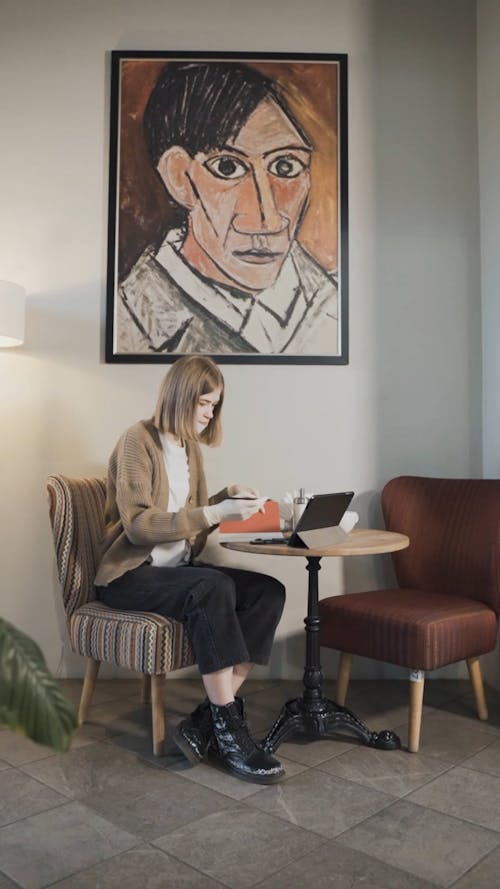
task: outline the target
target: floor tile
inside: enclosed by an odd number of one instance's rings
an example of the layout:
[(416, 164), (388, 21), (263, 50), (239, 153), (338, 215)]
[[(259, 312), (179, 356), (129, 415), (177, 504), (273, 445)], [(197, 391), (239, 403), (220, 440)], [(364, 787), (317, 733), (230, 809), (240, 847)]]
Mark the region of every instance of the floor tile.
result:
[[(124, 680), (102, 680), (98, 679), (95, 685), (92, 697), (92, 705), (99, 705), (123, 697), (129, 697), (140, 694), (141, 685), (141, 681), (136, 679)], [(83, 685), (83, 679), (59, 679), (58, 683), (64, 695), (76, 706), (79, 704)]]
[(458, 882), (453, 885), (453, 889), (498, 889), (500, 882), (499, 876), (500, 872), (500, 848), (497, 848), (476, 865), (463, 877)]
[(150, 764), (142, 759), (107, 742), (103, 742), (23, 767), (29, 774), (68, 797), (85, 801), (88, 806), (118, 826), (135, 834), (143, 839), (150, 839), (191, 820), (201, 817), (217, 808), (221, 809), (231, 804), (230, 799), (177, 776), (166, 769)]
[[(366, 707), (351, 708), (356, 715), (364, 722), (369, 731), (374, 731), (379, 732), (385, 730), (395, 730), (408, 721), (408, 707), (406, 704), (399, 707), (382, 708), (372, 714)], [(425, 718), (425, 713), (427, 708), (423, 708), (423, 718)], [(399, 730), (395, 733), (399, 734)]]
[(159, 757), (154, 755), (152, 743), (152, 735), (149, 727), (136, 727), (128, 731), (117, 735), (113, 735), (109, 740), (112, 745), (134, 753), (153, 765), (162, 768), (186, 759), (172, 739), (174, 723), (170, 722), (166, 726), (166, 736), (164, 744), (164, 751), (163, 755)]
[(81, 747), (99, 740), (105, 740), (113, 737), (118, 729), (114, 728), (89, 720), (78, 728), (73, 737), (71, 744), (71, 749), (77, 747)]
[[(370, 749), (353, 739), (289, 740), (276, 751), (286, 768), (286, 779), (271, 787), (243, 782), (209, 762), (193, 768), (172, 741), (173, 727), (205, 697), (199, 677), (168, 679), (165, 689), (167, 739), (165, 757), (152, 755), (150, 709), (141, 705), (141, 679), (133, 675), (127, 680), (98, 680), (89, 722), (76, 733), (70, 752), (60, 755), (0, 726), (0, 826), (0, 889), (38, 888), (43, 884), (51, 889), (136, 889), (219, 889), (251, 885), (258, 889), (298, 889), (310, 884), (320, 889), (383, 889), (499, 889), (500, 857), (500, 694), (486, 688), (490, 718), (486, 724), (477, 720), (469, 680), (427, 680), (420, 754)], [(374, 730), (397, 728), (406, 744), (408, 682), (389, 680), (355, 680), (350, 684), (348, 705)], [(250, 679), (243, 688), (251, 732), (258, 738), (266, 734), (284, 702), (302, 694), (302, 681)], [(200, 872), (195, 856), (206, 858), (213, 846), (216, 869), (223, 849), (225, 871)], [(82, 680), (60, 680), (64, 693), (76, 703), (80, 695)], [(6, 857), (24, 869), (26, 884), (3, 866)], [(325, 696), (335, 699), (335, 682), (327, 679), (323, 686)], [(181, 855), (158, 846), (173, 837)], [(113, 837), (128, 837), (128, 843), (106, 844), (109, 831)], [(311, 843), (294, 854), (298, 835)], [(71, 815), (61, 826), (55, 815), (63, 809)], [(241, 861), (244, 866), (243, 878), (237, 873)]]
[(0, 874), (0, 889), (18, 889), (18, 884), (13, 883), (8, 877), (1, 873)]
[(211, 877), (219, 880), (232, 889), (243, 889), (259, 882), (281, 867), (283, 860), (299, 858), (321, 843), (320, 837), (272, 817), (242, 806), (236, 806), (226, 811), (215, 813), (157, 840), (155, 844), (164, 850)]
[(226, 771), (207, 762), (203, 762), (195, 766), (191, 765), (185, 758), (181, 757), (168, 767), (173, 774), (222, 794), (236, 801), (241, 800), (256, 793), (262, 786), (241, 780), (233, 776)]
[(99, 691), (103, 694), (109, 694), (110, 698), (117, 699), (123, 697), (128, 697), (133, 696), (139, 698), (142, 692), (143, 682), (142, 674), (136, 674), (130, 673), (130, 678), (120, 679), (103, 679), (98, 682)]
[(27, 764), (22, 767), (24, 771), (68, 797), (77, 799), (115, 787), (120, 787), (125, 784), (132, 790), (144, 791), (155, 789), (161, 782), (168, 783), (168, 778), (163, 770), (144, 761), (133, 754), (117, 748), (108, 742), (101, 742), (54, 756), (49, 759)]
[(289, 760), (295, 761), (306, 766), (315, 766), (331, 758), (342, 754), (356, 746), (357, 742), (330, 738), (314, 740), (305, 739), (298, 737), (285, 742), (279, 746), (276, 752), (276, 756), (282, 756)]
[(330, 841), (319, 848), (295, 861), (284, 866), (281, 870), (259, 884), (258, 889), (303, 889), (310, 886), (320, 889), (435, 889), (435, 885), (362, 853), (342, 846), (334, 841)]
[(137, 839), (101, 818), (80, 803), (72, 802), (49, 811), (35, 815), (0, 829), (0, 869), (25, 889), (38, 889), (81, 869), (137, 845)]
[(338, 837), (338, 842), (414, 874), (422, 879), (434, 882), (439, 886), (448, 887), (488, 853), (498, 845), (499, 837), (495, 832), (478, 827), (405, 801), (398, 801), (375, 816), (368, 819)]
[[(365, 712), (374, 713), (383, 709), (396, 708), (406, 705), (408, 701), (408, 685), (407, 681), (389, 680), (357, 680), (349, 683), (346, 704), (350, 709), (364, 708)], [(325, 690), (335, 701), (336, 685), (324, 685)]]
[(276, 785), (267, 787), (246, 800), (247, 805), (252, 806), (328, 838), (332, 838), (393, 802), (393, 797), (348, 781), (328, 775), (315, 769), (309, 770)]
[(462, 764), (466, 767), (500, 777), (500, 739), (491, 743), (480, 751), (469, 758), (464, 760)]
[[(472, 755), (491, 743), (492, 737), (490, 732), (484, 730), (481, 723), (475, 719), (466, 720), (455, 715), (441, 711), (435, 711), (431, 714), (423, 717), (420, 741), (420, 752), (429, 756), (435, 756), (444, 761), (451, 763), (456, 763)], [(407, 724), (395, 727), (404, 746), (407, 747)]]
[[(386, 686), (379, 689), (377, 683), (372, 682), (373, 688), (371, 693), (367, 690), (362, 693), (354, 693), (346, 702), (346, 706), (350, 709), (365, 723), (369, 730), (378, 732), (388, 728), (394, 730), (396, 726), (407, 725), (409, 713), (409, 706), (408, 683), (403, 683), (401, 688), (392, 689)], [(427, 695), (424, 701), (423, 710), (423, 719), (428, 714), (433, 713), (435, 709), (433, 704), (437, 702), (450, 702), (445, 693), (441, 692)]]
[(478, 725), (483, 731), (488, 732), (497, 737), (500, 731), (500, 707), (493, 702), (487, 692), (488, 720), (479, 720), (474, 697), (471, 691), (469, 694), (450, 700), (441, 705), (439, 712), (444, 713), (448, 713), (463, 721), (464, 726), (473, 725)]
[[(195, 766), (191, 765), (184, 758), (169, 766), (169, 771), (182, 777), (223, 794), (235, 800), (241, 800), (261, 790), (263, 785), (242, 780), (232, 775), (220, 765), (212, 761), (201, 763)], [(285, 769), (285, 780), (305, 770), (305, 766), (278, 756), (279, 760)]]
[(249, 678), (245, 682), (241, 690), (242, 695), (246, 698), (256, 693), (263, 694), (271, 693), (273, 689), (278, 688), (283, 685), (283, 683), (287, 684), (287, 680), (263, 678), (259, 679)]
[(256, 695), (245, 699), (245, 714), (251, 734), (262, 733), (267, 733), (271, 728), (277, 715), (274, 710), (262, 705), (260, 701), (260, 695)]
[(139, 702), (124, 698), (90, 707), (88, 722), (93, 725), (104, 727), (111, 733), (118, 733), (133, 729), (137, 726), (149, 726), (151, 721), (151, 711), (149, 706), (144, 706)]
[(91, 808), (112, 823), (125, 830), (135, 834), (143, 840), (149, 841), (214, 812), (231, 806), (234, 802), (229, 797), (179, 777), (166, 771), (159, 771), (157, 788), (146, 787), (142, 790), (136, 786), (132, 787), (125, 783), (88, 796), (83, 802)]
[(22, 818), (26, 817), (67, 802), (67, 798), (19, 770), (13, 768), (0, 772), (0, 827)]
[(500, 778), (459, 766), (450, 770), (410, 795), (408, 799), (412, 802), (482, 826), (500, 832)]
[[(362, 709), (366, 716), (391, 709), (408, 708), (409, 700), (409, 682), (405, 680), (355, 680), (349, 684), (347, 705), (352, 709)], [(470, 690), (470, 683), (466, 680), (437, 680), (427, 679), (424, 688), (424, 707), (439, 708), (456, 699)], [(334, 686), (332, 697), (335, 698)]]
[(166, 680), (164, 692), (164, 698), (167, 714), (170, 709), (184, 713), (190, 713), (205, 697), (205, 691), (201, 679), (177, 679), (173, 680)]
[[(277, 716), (282, 707), (288, 700), (302, 695), (303, 689), (303, 684), (299, 681), (280, 681), (275, 684), (271, 684), (263, 689), (255, 696), (260, 706), (264, 707)], [(248, 682), (243, 687), (242, 692), (247, 704), (251, 704), (252, 696), (247, 687)]]
[(396, 797), (402, 797), (425, 784), (450, 767), (449, 763), (443, 762), (436, 757), (427, 756), (423, 753), (411, 754), (403, 750), (384, 751), (366, 747), (359, 747), (319, 764), (317, 768), (328, 773), (372, 788)]
[(49, 889), (138, 889), (210, 889), (221, 889), (222, 885), (172, 857), (159, 849), (148, 846), (144, 846), (121, 854), (52, 885)]
[(426, 682), (426, 686), (428, 684), (437, 689), (441, 688), (446, 693), (449, 698), (458, 697), (462, 696), (470, 692), (471, 686), (470, 678), (455, 679), (437, 678), (431, 678), (436, 675), (434, 672)]
[(0, 758), (11, 766), (15, 766), (53, 756), (54, 752), (52, 749), (36, 743), (24, 736), (16, 732), (8, 730), (0, 732)]

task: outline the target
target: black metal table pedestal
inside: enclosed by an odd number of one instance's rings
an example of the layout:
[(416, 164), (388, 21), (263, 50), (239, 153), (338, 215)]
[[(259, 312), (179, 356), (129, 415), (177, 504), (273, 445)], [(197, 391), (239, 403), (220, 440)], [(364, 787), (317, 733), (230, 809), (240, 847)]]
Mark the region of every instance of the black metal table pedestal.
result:
[(323, 679), (320, 661), (319, 631), (320, 625), (318, 599), (318, 575), (321, 557), (308, 556), (307, 561), (307, 569), (309, 573), (308, 588), (308, 613), (304, 621), (306, 633), (306, 656), (303, 680), (304, 689), (302, 697), (289, 700), (283, 707), (277, 719), (261, 744), (263, 748), (270, 752), (274, 752), (280, 744), (292, 737), (301, 736), (311, 740), (334, 736), (353, 737), (368, 746), (383, 749), (399, 749), (401, 745), (399, 736), (391, 730), (372, 732), (352, 711), (324, 697), (321, 688)]

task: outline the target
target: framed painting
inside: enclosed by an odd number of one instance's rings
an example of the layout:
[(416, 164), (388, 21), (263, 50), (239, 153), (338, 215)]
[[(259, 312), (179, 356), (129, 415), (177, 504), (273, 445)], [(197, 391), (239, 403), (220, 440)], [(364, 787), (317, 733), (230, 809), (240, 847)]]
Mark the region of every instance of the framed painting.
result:
[(106, 362), (170, 362), (185, 354), (208, 354), (219, 362), (312, 364), (347, 364), (348, 356), (347, 56), (343, 54), (277, 54), (113, 51), (112, 56), (110, 166), (106, 336)]

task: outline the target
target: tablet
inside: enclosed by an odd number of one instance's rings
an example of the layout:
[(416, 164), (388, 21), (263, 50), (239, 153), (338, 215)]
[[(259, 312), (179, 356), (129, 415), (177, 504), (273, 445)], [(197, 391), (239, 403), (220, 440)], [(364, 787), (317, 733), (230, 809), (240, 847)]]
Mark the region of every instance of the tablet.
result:
[(320, 547), (331, 545), (339, 541), (339, 531), (343, 536), (347, 536), (338, 526), (354, 495), (353, 490), (335, 493), (314, 495), (309, 499), (292, 535), (287, 541), (289, 546), (305, 546), (309, 548)]

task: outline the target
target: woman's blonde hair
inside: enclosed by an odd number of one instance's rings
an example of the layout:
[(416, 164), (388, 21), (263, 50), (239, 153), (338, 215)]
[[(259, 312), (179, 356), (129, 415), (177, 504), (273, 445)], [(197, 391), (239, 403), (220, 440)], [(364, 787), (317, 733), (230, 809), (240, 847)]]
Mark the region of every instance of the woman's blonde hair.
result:
[[(224, 392), (224, 379), (220, 370), (213, 360), (205, 356), (191, 355), (177, 359), (165, 377), (161, 385), (153, 419), (155, 426), (162, 432), (168, 432), (182, 440), (198, 440), (210, 446), (219, 445), (222, 435), (222, 430), (220, 417)], [(195, 427), (195, 411), (202, 396), (220, 388), (220, 399), (214, 407), (213, 416), (205, 429), (200, 434)]]

